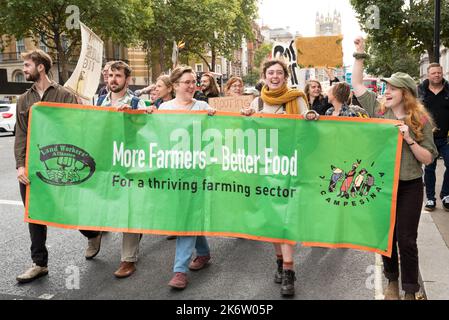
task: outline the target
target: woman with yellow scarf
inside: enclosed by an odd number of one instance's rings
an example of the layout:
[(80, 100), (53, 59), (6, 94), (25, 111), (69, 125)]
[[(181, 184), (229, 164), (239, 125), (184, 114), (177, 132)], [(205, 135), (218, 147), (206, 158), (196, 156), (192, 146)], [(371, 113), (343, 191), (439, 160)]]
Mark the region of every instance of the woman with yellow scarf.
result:
[[(249, 109), (242, 110), (242, 114), (249, 116), (254, 113), (279, 114), (304, 114), (308, 109), (307, 98), (303, 92), (295, 89), (289, 89), (287, 86), (289, 76), (288, 71), (288, 67), (284, 61), (276, 59), (272, 59), (265, 62), (262, 67), (265, 84), (261, 92), (261, 96), (254, 99)], [(295, 287), (294, 285), (295, 277), (293, 256), (294, 250), (294, 246), (286, 243), (282, 244), (274, 244), (277, 258), (277, 270), (275, 274), (275, 282), (281, 284), (281, 296), (291, 296), (295, 294)]]
[(250, 110), (243, 111), (247, 115), (254, 113), (283, 114), (302, 114), (309, 109), (306, 96), (303, 92), (295, 89), (289, 89), (287, 85), (289, 76), (288, 71), (288, 67), (284, 61), (277, 59), (265, 61), (262, 67), (265, 84), (261, 92), (261, 96), (254, 99), (250, 106)]

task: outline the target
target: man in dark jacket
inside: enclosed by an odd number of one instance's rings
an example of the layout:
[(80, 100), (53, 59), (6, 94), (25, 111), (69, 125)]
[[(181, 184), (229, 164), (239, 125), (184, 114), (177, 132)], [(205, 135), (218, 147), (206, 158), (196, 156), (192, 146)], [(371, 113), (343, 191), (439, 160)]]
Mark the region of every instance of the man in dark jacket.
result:
[[(439, 195), (444, 209), (449, 212), (449, 147), (448, 142), (449, 120), (449, 83), (443, 77), (443, 70), (440, 64), (436, 63), (432, 63), (427, 67), (428, 75), (428, 79), (418, 86), (419, 97), (428, 111), (432, 116), (436, 127), (434, 133), (434, 141), (440, 155), (443, 158), (446, 169), (444, 175), (442, 187)], [(428, 211), (433, 211), (436, 205), (435, 188), (436, 177), (435, 173), (437, 162), (437, 158), (432, 164), (425, 167), (425, 172), (424, 176), (427, 201), (424, 209)]]
[[(77, 103), (76, 96), (62, 86), (49, 79), (49, 74), (52, 64), (52, 60), (49, 55), (41, 50), (37, 49), (36, 50), (22, 54), (23, 61), (23, 70), (27, 81), (33, 81), (34, 83), (31, 88), (19, 97), (17, 104), (17, 118), (15, 144), (14, 148), (19, 188), (22, 199), (25, 205), (26, 187), (30, 182), (25, 167), (25, 161), (27, 145), (28, 123), (30, 109), (33, 104), (40, 101), (67, 103)], [(46, 247), (47, 227), (44, 225), (29, 223), (29, 229), (31, 241), (31, 256), (34, 265), (16, 278), (19, 283), (27, 283), (48, 274), (48, 252)], [(86, 254), (86, 259), (90, 259), (94, 257), (100, 249), (101, 237), (101, 232), (97, 231), (81, 231), (83, 235), (89, 239)]]

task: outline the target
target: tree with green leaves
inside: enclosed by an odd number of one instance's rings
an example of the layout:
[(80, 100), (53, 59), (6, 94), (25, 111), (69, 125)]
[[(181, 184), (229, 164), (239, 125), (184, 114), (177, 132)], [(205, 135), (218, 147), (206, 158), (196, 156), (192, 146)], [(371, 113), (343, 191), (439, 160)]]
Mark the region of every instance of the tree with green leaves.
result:
[(111, 39), (116, 42), (126, 45), (136, 43), (141, 30), (148, 28), (152, 21), (151, 0), (130, 0), (126, 1), (114, 0), (98, 0), (94, 1), (84, 0), (54, 0), (50, 1), (22, 0), (1, 0), (0, 5), (0, 32), (18, 39), (29, 37), (33, 38), (36, 43), (40, 41), (48, 47), (51, 55), (61, 68), (60, 75), (60, 82), (63, 83), (67, 78), (67, 63), (78, 56), (81, 37), (77, 21), (83, 22), (104, 40)]
[(254, 58), (254, 64), (253, 69), (249, 71), (247, 75), (243, 78), (245, 84), (250, 85), (256, 85), (258, 81), (259, 81), (261, 76), (261, 72), (260, 68), (262, 64), (271, 54), (273, 45), (270, 43), (264, 43), (255, 51)]
[[(150, 49), (159, 53), (159, 62), (161, 66), (161, 72), (167, 69), (166, 65), (171, 55), (171, 50), (173, 46), (173, 41), (183, 41), (185, 46), (181, 52), (181, 60), (183, 55), (193, 54), (202, 59), (211, 71), (215, 71), (215, 62), (218, 55), (224, 56), (230, 59), (235, 49), (239, 49), (244, 38), (252, 40), (252, 25), (257, 13), (257, 0), (153, 0), (151, 5), (155, 18), (154, 24), (142, 32), (141, 39)], [(212, 57), (211, 63), (207, 58), (209, 51)]]
[(269, 43), (265, 43), (262, 45), (256, 50), (254, 59), (254, 63), (255, 67), (259, 69), (261, 65), (264, 61), (266, 59), (270, 56), (273, 48), (273, 44)]
[[(377, 75), (389, 76), (391, 72), (402, 71), (415, 75), (419, 75), (419, 58), (422, 53), (427, 52), (431, 63), (434, 59), (434, 0), (411, 0), (407, 1), (389, 0), (351, 0), (362, 28), (368, 35), (367, 44), (372, 58), (367, 62), (368, 71)], [(449, 21), (449, 1), (441, 1), (441, 43), (449, 47), (449, 24), (443, 22)], [(375, 8), (379, 9), (379, 17), (375, 16)], [(375, 20), (380, 23), (376, 26)]]

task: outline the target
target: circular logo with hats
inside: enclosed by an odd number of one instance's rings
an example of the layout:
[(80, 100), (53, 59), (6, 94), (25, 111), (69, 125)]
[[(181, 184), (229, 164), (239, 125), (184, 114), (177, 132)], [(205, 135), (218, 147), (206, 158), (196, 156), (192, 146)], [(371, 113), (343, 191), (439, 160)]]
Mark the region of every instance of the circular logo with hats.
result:
[(320, 176), (321, 182), (320, 186), (321, 190), (321, 194), (330, 205), (337, 206), (350, 206), (354, 207), (366, 205), (376, 200), (378, 194), (382, 192), (384, 183), (384, 179), (385, 173), (376, 170), (374, 162), (369, 164), (363, 165), (363, 160), (357, 160), (353, 162), (345, 161), (342, 166), (330, 165), (330, 174)]
[(44, 182), (48, 184), (59, 186), (75, 185), (83, 183), (87, 180), (94, 174), (96, 165), (94, 159), (84, 150), (76, 146), (68, 144), (55, 144), (42, 147), (38, 146), (40, 153), (40, 160), (45, 168), (45, 171), (40, 171), (35, 174)]

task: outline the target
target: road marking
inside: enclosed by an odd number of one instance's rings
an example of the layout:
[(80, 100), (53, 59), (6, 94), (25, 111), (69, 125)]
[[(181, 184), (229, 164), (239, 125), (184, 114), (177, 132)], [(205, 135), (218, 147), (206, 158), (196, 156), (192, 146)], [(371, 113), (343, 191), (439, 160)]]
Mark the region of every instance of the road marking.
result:
[(0, 204), (13, 205), (19, 206), (23, 206), (23, 203), (20, 201), (3, 200), (0, 200)]
[(52, 299), (54, 296), (53, 294), (43, 294), (37, 298), (42, 299), (48, 300)]
[(375, 268), (374, 272), (375, 276), (374, 284), (375, 288), (375, 300), (383, 300), (384, 298), (383, 292), (382, 277), (382, 258), (380, 254), (375, 254)]

